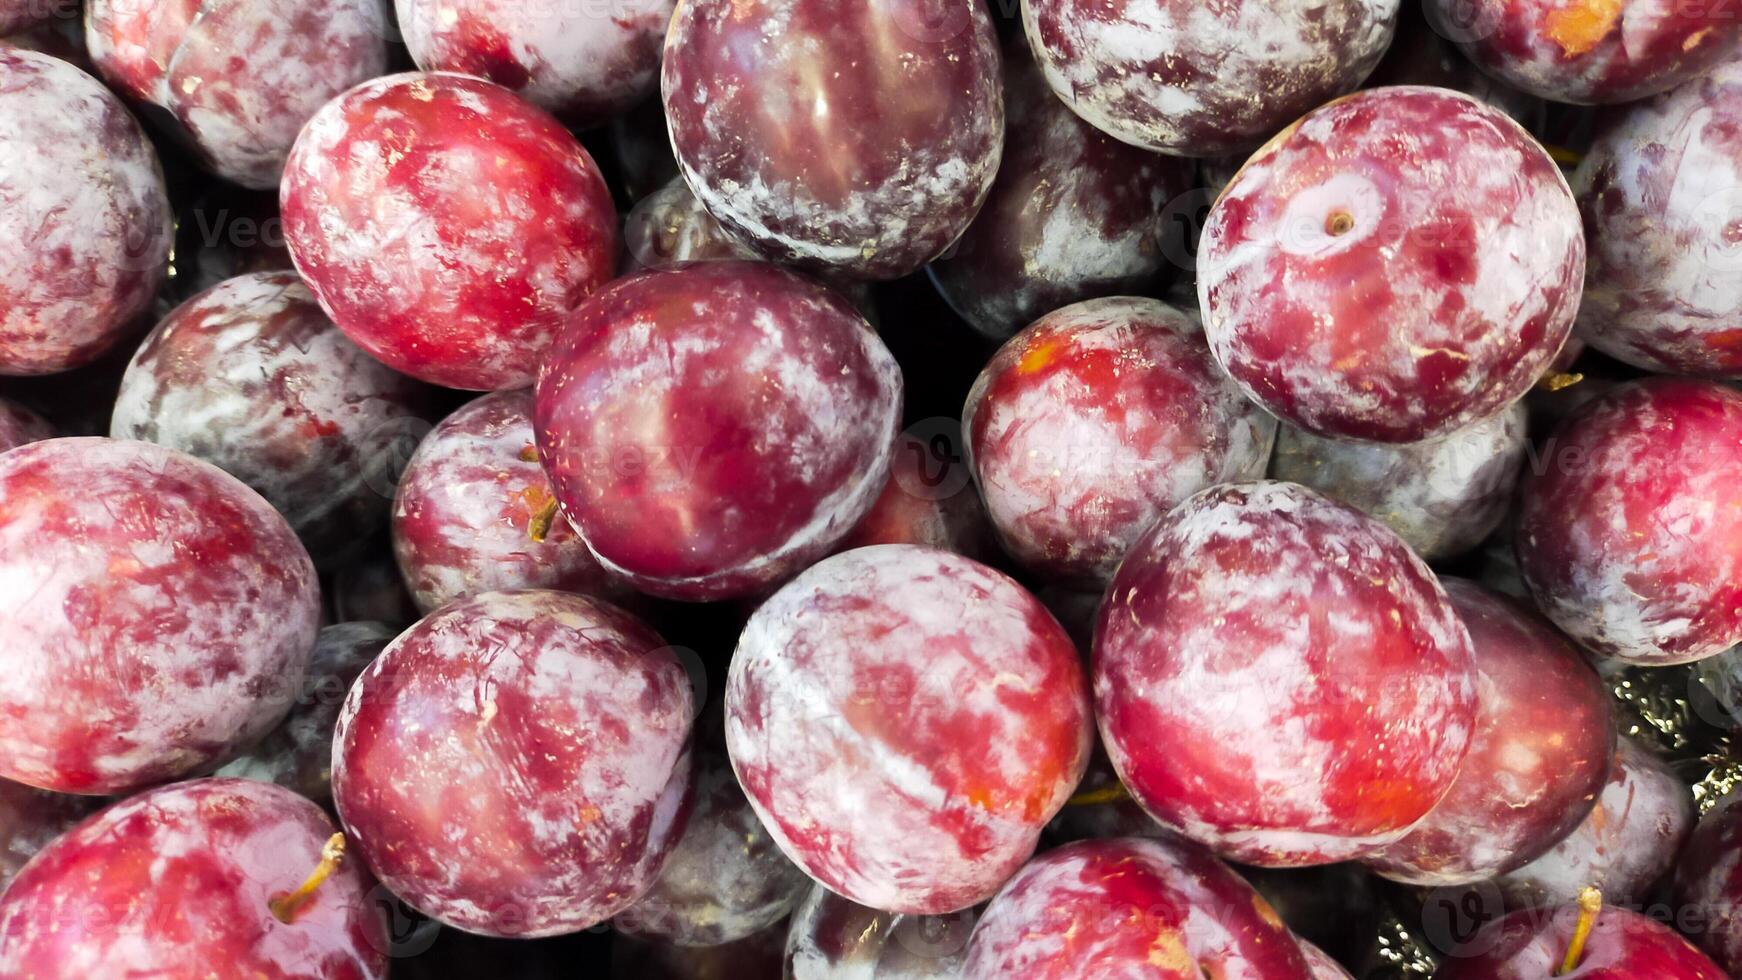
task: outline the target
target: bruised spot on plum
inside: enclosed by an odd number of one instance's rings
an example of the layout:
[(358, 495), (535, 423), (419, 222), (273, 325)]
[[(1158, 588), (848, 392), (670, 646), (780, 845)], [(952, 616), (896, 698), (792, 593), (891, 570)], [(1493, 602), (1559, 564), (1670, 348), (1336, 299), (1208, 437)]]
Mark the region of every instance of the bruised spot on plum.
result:
[(1593, 49), (1616, 27), (1624, 6), (1624, 0), (1575, 0), (1570, 5), (1550, 12), (1545, 16), (1545, 34), (1558, 45), (1565, 56), (1576, 57), (1587, 53)]

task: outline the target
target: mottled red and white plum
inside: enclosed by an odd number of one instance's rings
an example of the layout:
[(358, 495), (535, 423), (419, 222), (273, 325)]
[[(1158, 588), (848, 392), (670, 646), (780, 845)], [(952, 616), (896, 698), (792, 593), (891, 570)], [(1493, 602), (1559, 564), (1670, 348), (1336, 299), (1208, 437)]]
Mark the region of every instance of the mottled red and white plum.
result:
[(1576, 330), (1591, 346), (1622, 361), (1653, 372), (1728, 377), (1742, 375), (1742, 59), (1733, 58), (1713, 71), (1654, 99), (1626, 108), (1596, 140), (1573, 179), (1587, 223), (1591, 262)]
[(1237, 173), (1209, 213), (1198, 255), (1198, 290), (1212, 352), (1238, 384), (1272, 413), (1322, 436), (1384, 442), (1412, 442), (1443, 435), (1495, 414), (1523, 396), (1558, 356), (1570, 332), (1583, 285), (1585, 245), (1577, 207), (1559, 168), (1529, 134), (1501, 111), (1451, 90), (1406, 86), (1364, 91), (1315, 110), (1267, 144)]
[(1688, 662), (1719, 654), (1742, 641), (1742, 514), (1735, 475), (1742, 464), (1742, 394), (1720, 384), (1682, 379), (1655, 379), (1621, 386), (1582, 407), (1557, 430), (1543, 469), (1527, 479), (1518, 511), (1517, 547), (1520, 569), (1538, 605), (1570, 638), (1601, 654), (1636, 664), (1659, 665)]
[[(1449, 956), (1435, 976), (1447, 980), (1534, 980), (1547, 976), (1586, 980), (1724, 980), (1729, 975), (1675, 930), (1642, 913), (1599, 902), (1589, 919), (1578, 906), (1522, 909), (1484, 927)], [(1588, 936), (1575, 937), (1588, 928)], [(1569, 954), (1574, 964), (1567, 969)]]
[(86, 43), (94, 66), (122, 95), (163, 110), (209, 170), (246, 188), (277, 188), (290, 149), (304, 123), (327, 101), (355, 85), (382, 74), (388, 66), (387, 16), (383, 0), (302, 0), (296, 4), (274, 0), (88, 0), (86, 12)]
[(335, 327), (294, 272), (263, 272), (230, 279), (178, 306), (148, 335), (127, 366), (110, 421), (111, 437), (147, 441), (179, 450), (221, 467), (265, 497), (291, 523), (320, 567), (331, 567), (352, 557), (388, 519), (386, 491), (396, 442), (419, 424), (428, 402), (428, 388), (369, 357)]
[(1386, 878), (1417, 885), (1439, 887), (1483, 881), (1525, 865), (1565, 838), (1588, 816), (1608, 780), (1617, 741), (1610, 693), (1585, 656), (1532, 610), (1465, 580), (1445, 579), (1442, 584), (1471, 636), (1477, 675), (1478, 706), (1476, 731), (1449, 793), (1404, 837), (1365, 860)]
[(1048, 314), (1004, 345), (981, 373), (969, 395), (963, 416), (970, 460), (987, 509), (1007, 551), (1027, 568), (1055, 580), (1104, 585), (1137, 537), (1175, 505), (1208, 486), (1263, 477), (1276, 431), (1276, 421), (1243, 395), (1218, 368), (1193, 318), (1157, 300), (1109, 297), (1083, 302)]
[(794, 913), (786, 936), (784, 976), (789, 980), (835, 980), (846, 975), (867, 980), (959, 980), (978, 913), (974, 908), (936, 916), (880, 912), (854, 903), (820, 886), (815, 886)]
[(1139, 539), (1118, 570), (1102, 608), (1094, 648), (1095, 693), (1102, 739), (1117, 774), (1139, 803), (1163, 825), (1233, 860), (1269, 867), (1304, 866), (1367, 857), (1401, 838), (1449, 793), (1478, 725), (1477, 670), (1469, 632), (1434, 574), (1395, 534), (1373, 519), (1297, 485), (1269, 482), (1210, 488), (1182, 503)]
[(328, 102), (308, 121), (291, 152), (280, 193), (284, 232), (295, 266), (330, 317), (358, 346), (396, 370), (435, 384), (473, 390), (515, 389), (531, 385), (556, 335), (579, 303), (613, 276), (618, 256), (617, 216), (606, 185), (588, 151), (554, 118), (497, 85), (461, 75), (409, 73), (373, 79)]
[(255, 492), (211, 464), (149, 443), (69, 437), (38, 442), (0, 454), (0, 631), (10, 638), (0, 651), (0, 776), (57, 791), (105, 796), (158, 783), (214, 765), (269, 732), (291, 707), (284, 686), (303, 676), (319, 625), (319, 590), (313, 563), (287, 523)]
[(1249, 150), (1312, 108), (1357, 87), (1378, 64), (1393, 36), (1400, 0), (1241, 0), (1212, 4), (1181, 0), (1022, 0), (1025, 30), (1053, 89), (1085, 120), (1126, 142), (1169, 154), (1208, 157)]
[(388, 939), (381, 910), (370, 893), (375, 884), (361, 863), (342, 855), (305, 899), (291, 898), (326, 862), (336, 827), (318, 806), (285, 788), (251, 780), (201, 779), (154, 789), (111, 806), (50, 844), (29, 863), (0, 897), (0, 974), (44, 980), (134, 976), (171, 977), (247, 976), (277, 980), (383, 980), (388, 974)]
[(1369, 443), (1322, 437), (1287, 423), (1280, 427), (1270, 469), (1272, 478), (1299, 483), (1373, 516), (1395, 531), (1424, 559), (1436, 562), (1474, 549), (1500, 526), (1510, 509), (1527, 457), (1528, 412), (1521, 401), (1499, 413), (1443, 436), (1414, 443)]
[(661, 48), (676, 0), (612, 0), (608, 3), (578, 3), (573, 0), (394, 0), (399, 25), (414, 61), (424, 70), (454, 72), (482, 77), (516, 92), (574, 126), (585, 128), (605, 122), (657, 93)]
[(1667, 2), (1648, 0), (1426, 0), (1425, 9), (1430, 22), (1484, 70), (1525, 91), (1560, 103), (1613, 104), (1644, 98), (1701, 75), (1736, 49), (1739, 26), (1736, 9), (1731, 2)]
[(1250, 885), (1206, 851), (1190, 843), (1142, 838), (1120, 838), (1073, 843), (1037, 858), (1013, 877), (989, 904), (972, 936), (964, 980), (1074, 980), (1081, 977), (1147, 976), (1171, 980), (1207, 976), (1238, 976), (1261, 980), (1296, 980), (1310, 976), (1309, 964), (1294, 936)]
[(171, 212), (161, 169), (151, 143), (118, 98), (92, 78), (57, 57), (0, 44), (0, 114), (8, 123), (0, 133), (0, 240), (14, 243), (0, 258), (0, 375), (39, 375), (59, 373), (95, 361), (137, 326), (137, 317), (147, 312), (167, 269), (172, 236)]
[(331, 798), (332, 746), (338, 717), (348, 692), (358, 676), (396, 636), (396, 630), (377, 622), (347, 622), (324, 627), (319, 634), (305, 674), (291, 693), (294, 698), (288, 715), (272, 732), (217, 770), (213, 775), (257, 780), (284, 786), (317, 803), (327, 803)]
[(1047, 313), (1072, 303), (1100, 296), (1141, 295), (1164, 284), (1186, 257), (1183, 198), (1194, 191), (1195, 164), (1124, 144), (1084, 122), (1053, 93), (1020, 36), (1004, 45), (1006, 125), (1006, 150), (990, 195), (967, 231), (945, 256), (930, 264), (929, 274), (953, 309), (980, 333), (1002, 340)]
[(476, 399), (451, 415), (426, 436), (402, 472), (392, 513), (393, 548), (397, 564), (418, 607), (426, 614), (455, 600), (484, 592), (533, 588), (611, 597), (623, 592), (625, 586), (605, 571), (557, 508), (550, 481), (539, 464), (532, 421), (533, 397), (530, 391), (496, 392)]
[(677, 11), (666, 38), (662, 86), (672, 145), (687, 182), (712, 215), (767, 257), (818, 272), (871, 280), (900, 278), (941, 255), (966, 230), (988, 194), (999, 166), (1005, 131), (998, 42), (988, 13), (978, 0), (871, 0), (846, 5), (830, 0), (686, 0)]
[(883, 342), (846, 299), (800, 276), (760, 262), (700, 262), (636, 274), (613, 283), (582, 307), (567, 325), (538, 384), (534, 419), (539, 455), (563, 511), (600, 562), (641, 591), (686, 600), (718, 599), (764, 592), (831, 551), (869, 511), (887, 482), (902, 403), (901, 371)]
[(692, 770), (686, 745), (696, 709), (690, 680), (674, 652), (650, 629), (615, 607), (567, 593), (528, 591), (486, 593), (448, 605), (399, 636), (365, 671), (350, 691), (337, 724), (332, 760), (333, 799), (355, 851), (392, 892), (431, 917), (469, 932), (500, 937), (534, 938), (581, 931), (627, 909), (652, 885), (688, 819)]
[(962, 910), (986, 899), (1032, 855), (1042, 830), (1071, 794), (1088, 763), (1092, 721), (1082, 669), (1070, 639), (1041, 603), (1004, 575), (962, 556), (919, 546), (886, 545), (858, 549), (822, 561), (785, 586), (755, 612), (740, 639), (726, 689), (727, 738), (735, 771), (758, 815), (787, 855), (823, 885), (861, 905), (892, 912), (932, 915)]

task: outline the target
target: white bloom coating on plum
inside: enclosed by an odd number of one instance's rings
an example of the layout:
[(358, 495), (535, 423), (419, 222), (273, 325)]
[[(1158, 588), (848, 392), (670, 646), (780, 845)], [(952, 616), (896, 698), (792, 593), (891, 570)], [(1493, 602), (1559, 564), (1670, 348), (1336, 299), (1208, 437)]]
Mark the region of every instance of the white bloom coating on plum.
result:
[(1041, 604), (1008, 578), (967, 558), (915, 545), (866, 547), (827, 559), (795, 579), (757, 610), (740, 639), (727, 686), (727, 738), (735, 771), (758, 815), (789, 858), (826, 886), (860, 904), (892, 911), (931, 915), (963, 909), (985, 899), (1031, 855), (1043, 825), (1062, 807), (1085, 768), (1092, 735), (1084, 679), (1071, 641)]
[(1055, 92), (1085, 120), (1123, 141), (1165, 153), (1206, 158), (1252, 147), (1309, 109), (1358, 86), (1378, 64), (1393, 36), (1400, 0), (1237, 0), (1215, 3), (1178, 0), (1022, 0), (1024, 28)]
[(632, 906), (654, 881), (684, 823), (689, 806), (690, 760), (685, 746), (695, 711), (690, 681), (673, 653), (651, 631), (615, 607), (560, 592), (491, 592), (453, 603), (401, 634), (359, 678), (340, 713), (333, 749), (333, 793), (339, 814), (360, 855), (392, 891), (432, 917), (467, 931), (502, 937), (536, 938), (586, 929)]
[(1527, 392), (1563, 348), (1577, 308), (1586, 259), (1577, 206), (1559, 169), (1528, 133), (1503, 112), (1451, 90), (1406, 86), (1365, 91), (1322, 107), (1271, 141), (1236, 174), (1210, 212), (1198, 254), (1198, 290), (1212, 351), (1240, 386), (1273, 413), (1322, 436), (1408, 443), (1440, 436), (1499, 412)]
[(1270, 471), (1273, 478), (1305, 485), (1377, 518), (1391, 528), (1424, 560), (1435, 561), (1463, 553), (1479, 544), (1504, 521), (1526, 458), (1528, 413), (1521, 401), (1498, 414), (1446, 435), (1417, 443), (1379, 444), (1327, 439), (1285, 423), (1279, 431)]
[(147, 443), (81, 438), (46, 440), (0, 454), (0, 632), (9, 637), (0, 656), (0, 776), (60, 791), (106, 794), (163, 781), (214, 763), (276, 726), (289, 707), (278, 686), (302, 677), (319, 627), (319, 592), (314, 567), (284, 519), (253, 491), (209, 463)]
[(1298, 866), (1358, 858), (1402, 837), (1451, 788), (1477, 719), (1471, 640), (1437, 579), (1394, 533), (1369, 517), (1293, 484), (1260, 483), (1208, 489), (1183, 503), (1140, 539), (1122, 564), (1103, 605), (1095, 646), (1095, 688), (1102, 739), (1114, 768), (1135, 797), (1162, 824), (1235, 860), (1266, 866)]
[(119, 100), (94, 79), (59, 58), (0, 44), (0, 165), (0, 241), (11, 243), (0, 260), (0, 375), (54, 374), (90, 362), (111, 347), (149, 307), (166, 271), (172, 236), (171, 213), (161, 170), (150, 142)]
[(620, 114), (657, 92), (661, 46), (676, 2), (670, 0), (395, 0), (399, 23), (412, 57), (423, 70), (471, 73), (503, 85), (576, 126), (591, 126)]
[(1191, 318), (1156, 299), (1109, 298), (1083, 302), (1051, 313), (1010, 340), (983, 370), (969, 395), (963, 415), (970, 461), (990, 515), (1009, 554), (1040, 574), (1104, 585), (1137, 537), (1171, 508), (1207, 486), (1262, 477), (1268, 461), (1277, 423), (1243, 395), (1218, 368)]
[(1589, 228), (1590, 268), (1577, 326), (1578, 335), (1606, 354), (1653, 372), (1735, 377), (1742, 374), (1742, 58), (1654, 99), (1628, 108), (1598, 138), (1573, 178)]

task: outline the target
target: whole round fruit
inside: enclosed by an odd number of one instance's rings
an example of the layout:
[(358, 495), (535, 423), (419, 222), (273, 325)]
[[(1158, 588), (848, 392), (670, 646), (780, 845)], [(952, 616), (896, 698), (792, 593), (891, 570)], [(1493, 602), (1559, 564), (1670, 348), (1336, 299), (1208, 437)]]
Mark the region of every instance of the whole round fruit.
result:
[(1588, 227), (1590, 267), (1576, 330), (1594, 347), (1622, 361), (1654, 372), (1734, 377), (1742, 374), (1742, 59), (1732, 59), (1711, 73), (1647, 102), (1626, 108), (1598, 137), (1574, 178)]
[(297, 531), (319, 566), (330, 567), (356, 554), (358, 547), (386, 523), (388, 504), (379, 489), (396, 439), (425, 409), (426, 387), (383, 366), (352, 344), (330, 321), (294, 272), (263, 272), (230, 279), (176, 307), (148, 336), (129, 362), (111, 418), (111, 437), (147, 441), (179, 450), (219, 466), (264, 496)]
[(1229, 382), (1214, 362), (1194, 320), (1156, 299), (1109, 298), (1083, 302), (1048, 314), (1004, 345), (981, 373), (969, 395), (963, 415), (970, 460), (989, 513), (1008, 552), (1031, 570), (1051, 578), (1100, 584), (1108, 580), (1136, 538), (1175, 505), (1208, 486), (1263, 477), (1277, 424)]
[(1004, 123), (999, 51), (991, 20), (979, 0), (873, 0), (844, 4), (829, 0), (686, 0), (678, 7), (665, 42), (662, 85), (671, 141), (686, 180), (711, 214), (770, 259), (862, 279), (893, 279), (912, 273), (943, 253), (966, 229), (985, 199), (999, 167)]
[(559, 511), (550, 483), (538, 461), (532, 420), (533, 396), (526, 390), (484, 395), (456, 411), (426, 436), (402, 472), (392, 512), (393, 548), (400, 569), (418, 607), (426, 614), (455, 600), (488, 591), (535, 588), (608, 596), (623, 590), (601, 567)]
[(382, 913), (370, 895), (373, 882), (360, 864), (345, 854), (330, 819), (313, 803), (282, 787), (248, 780), (203, 778), (145, 792), (102, 811), (43, 849), (0, 896), (0, 975), (38, 980), (87, 980), (98, 977), (245, 977), (267, 980), (383, 980), (388, 974), (388, 939)]
[(100, 795), (141, 788), (212, 765), (272, 730), (291, 706), (281, 685), (302, 676), (319, 627), (319, 592), (314, 566), (289, 526), (259, 495), (212, 465), (153, 444), (70, 437), (39, 442), (0, 454), (0, 634), (9, 638), (0, 648), (0, 776), (52, 790)]
[(1742, 472), (1742, 394), (1716, 383), (1660, 378), (1622, 386), (1579, 409), (1557, 432), (1545, 466), (1526, 481), (1518, 512), (1517, 545), (1520, 569), (1539, 606), (1570, 638), (1605, 656), (1645, 665), (1683, 663), (1720, 653), (1742, 641), (1742, 514), (1732, 504), (1737, 475)]
[(1435, 975), (1436, 980), (1539, 980), (1544, 977), (1564, 977), (1575, 980), (1724, 980), (1728, 975), (1673, 929), (1639, 912), (1603, 904), (1599, 895), (1587, 906), (1520, 910), (1483, 927), (1466, 943), (1454, 951)]
[(1434, 562), (1474, 549), (1500, 526), (1510, 508), (1527, 454), (1528, 412), (1521, 401), (1499, 413), (1448, 434), (1420, 442), (1396, 444), (1366, 443), (1322, 437), (1285, 423), (1278, 432), (1270, 473), (1274, 479), (1300, 483), (1373, 516), (1395, 531), (1423, 559)]
[(758, 258), (756, 252), (726, 231), (704, 208), (680, 176), (636, 203), (625, 218), (624, 239), (628, 271), (667, 267), (682, 262)]
[(1732, 974), (1742, 967), (1742, 890), (1742, 805), (1733, 794), (1726, 798), (1699, 820), (1677, 863), (1674, 887), (1675, 904), (1682, 909), (1696, 910), (1702, 917), (1698, 930), (1690, 930), (1696, 943)]
[(609, 121), (657, 92), (661, 47), (675, 0), (613, 0), (608, 4), (587, 4), (564, 0), (395, 0), (398, 22), (412, 56), (421, 69), (477, 75), (503, 86), (576, 126), (585, 127)]
[(281, 197), (284, 231), (295, 265), (334, 322), (363, 349), (396, 370), (436, 384), (475, 390), (513, 389), (531, 384), (553, 340), (576, 305), (613, 276), (618, 249), (617, 218), (605, 182), (587, 151), (552, 117), (496, 85), (459, 75), (409, 73), (373, 79), (328, 102), (304, 127), (286, 165)]
[(1248, 977), (1254, 980), (1300, 980), (1309, 976), (1307, 962), (1294, 937), (1262, 898), (1234, 872), (1205, 851), (1188, 843), (1138, 838), (1078, 842), (1049, 852), (1022, 869), (989, 904), (973, 934), (963, 980), (1075, 980), (1082, 977)]
[(1088, 125), (1054, 95), (1021, 37), (1005, 44), (1006, 149), (990, 195), (970, 226), (948, 253), (929, 266), (930, 275), (952, 308), (980, 333), (1003, 340), (1047, 312), (1097, 296), (1141, 294), (1162, 284), (1185, 243), (1168, 215), (1194, 187), (1193, 164), (1129, 146)]
[(1704, 73), (1737, 48), (1738, 26), (1735, 9), (1728, 2), (1670, 3), (1648, 0), (1426, 0), (1425, 9), (1430, 22), (1481, 68), (1528, 92), (1560, 103), (1605, 104), (1628, 102), (1661, 92)]
[(890, 912), (933, 915), (963, 909), (984, 900), (1033, 853), (1041, 831), (1070, 795), (1086, 767), (1091, 740), (1090, 709), (1078, 656), (1067, 635), (1040, 603), (1010, 579), (965, 557), (909, 544), (867, 547), (826, 559), (784, 587), (754, 613), (740, 639), (726, 688), (726, 733), (734, 768), (756, 812), (787, 856), (825, 886), (857, 903)]
[(1182, 0), (1022, 0), (1025, 30), (1055, 92), (1085, 120), (1126, 142), (1171, 154), (1210, 157), (1251, 148), (1312, 108), (1357, 87), (1378, 64), (1393, 36), (1400, 0), (1240, 0), (1211, 4)]
[(794, 913), (786, 936), (784, 977), (788, 980), (838, 980), (846, 975), (859, 980), (959, 980), (978, 913), (973, 908), (941, 916), (906, 915), (882, 912), (860, 906), (819, 885), (813, 888)]
[(814, 562), (848, 534), (874, 503), (887, 478), (902, 401), (901, 371), (879, 337), (843, 298), (801, 277), (762, 263), (729, 261), (698, 263), (637, 274), (609, 285), (577, 312), (552, 352), (537, 388), (535, 419), (539, 454), (563, 511), (600, 562), (642, 591), (683, 599), (714, 599), (759, 592)]
[(0, 240), (13, 243), (0, 258), (0, 375), (37, 375), (58, 373), (93, 361), (119, 341), (149, 307), (166, 271), (172, 236), (171, 215), (164, 180), (151, 144), (118, 98), (93, 79), (59, 58), (0, 44), (0, 117), (8, 122), (0, 131)]
[(1363, 514), (1291, 483), (1260, 483), (1211, 488), (1182, 503), (1139, 539), (1115, 576), (1102, 609), (1094, 647), (1095, 694), (1103, 743), (1125, 787), (1161, 824), (1234, 860), (1264, 866), (1301, 866), (1364, 857), (1401, 838), (1447, 794), (1458, 772), (1477, 723), (1476, 674), (1470, 636), (1434, 575), (1391, 531)]
[(1320, 435), (1386, 442), (1411, 442), (1445, 434), (1497, 413), (1526, 393), (1558, 355), (1569, 334), (1583, 284), (1585, 249), (1578, 210), (1565, 180), (1546, 152), (1505, 113), (1443, 88), (1399, 87), (1361, 92), (1316, 110), (1266, 145), (1235, 176), (1209, 213), (1198, 254), (1198, 288), (1211, 350), (1237, 383), (1272, 413)]
[(532, 938), (581, 931), (624, 911), (650, 887), (683, 827), (690, 800), (690, 764), (686, 745), (695, 711), (690, 681), (675, 655), (650, 629), (616, 608), (562, 592), (489, 592), (448, 605), (399, 636), (358, 679), (342, 708), (332, 750), (332, 790), (338, 813), (359, 855), (390, 890), (427, 915), (466, 931), (498, 937)]
[(231, 181), (255, 189), (277, 188), (297, 132), (324, 103), (353, 86), (382, 74), (388, 66), (387, 15), (381, 0), (88, 0), (85, 39), (94, 66), (125, 95), (163, 110), (211, 171)]
[(1478, 724), (1451, 790), (1407, 835), (1365, 861), (1386, 878), (1422, 886), (1443, 886), (1483, 881), (1518, 868), (1547, 851), (1584, 821), (1608, 779), (1616, 741), (1611, 694), (1580, 651), (1531, 611), (1466, 581), (1446, 578), (1442, 584), (1471, 636), (1477, 674)]

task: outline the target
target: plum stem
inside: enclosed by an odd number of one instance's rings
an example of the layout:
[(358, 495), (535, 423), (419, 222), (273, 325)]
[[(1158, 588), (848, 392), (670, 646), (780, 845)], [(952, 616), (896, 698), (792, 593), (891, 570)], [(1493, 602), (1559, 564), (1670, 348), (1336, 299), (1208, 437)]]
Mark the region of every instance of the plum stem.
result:
[(518, 454), (518, 459), (523, 462), (536, 463), (540, 461), (536, 447), (528, 445)]
[(1570, 167), (1577, 167), (1582, 161), (1584, 155), (1565, 147), (1550, 144), (1543, 147), (1551, 159), (1558, 164)]
[(1341, 236), (1353, 230), (1355, 222), (1353, 216), (1346, 211), (1338, 211), (1328, 217), (1326, 223), (1326, 232), (1333, 236)]
[(1554, 976), (1564, 976), (1576, 969), (1582, 957), (1586, 943), (1603, 906), (1602, 894), (1597, 888), (1588, 886), (1579, 893), (1577, 901), (1579, 918), (1565, 955)]
[(1551, 393), (1560, 391), (1580, 383), (1584, 380), (1584, 375), (1580, 373), (1564, 373), (1554, 372), (1544, 375), (1538, 382), (1538, 386), (1544, 390)]
[(558, 510), (558, 504), (555, 498), (551, 497), (542, 504), (537, 512), (533, 514), (528, 526), (528, 533), (531, 540), (537, 543), (544, 543), (551, 529)]
[(1105, 786), (1081, 792), (1069, 798), (1066, 804), (1072, 806), (1086, 806), (1110, 804), (1130, 800), (1132, 797), (1121, 781), (1115, 781)]
[(284, 924), (293, 924), (297, 915), (318, 890), (338, 868), (345, 854), (346, 840), (343, 833), (335, 833), (327, 841), (321, 851), (320, 863), (298, 888), (291, 892), (273, 899), (269, 903), (269, 908), (274, 917)]

